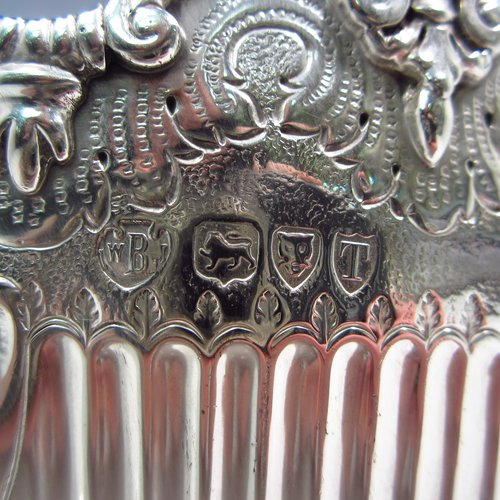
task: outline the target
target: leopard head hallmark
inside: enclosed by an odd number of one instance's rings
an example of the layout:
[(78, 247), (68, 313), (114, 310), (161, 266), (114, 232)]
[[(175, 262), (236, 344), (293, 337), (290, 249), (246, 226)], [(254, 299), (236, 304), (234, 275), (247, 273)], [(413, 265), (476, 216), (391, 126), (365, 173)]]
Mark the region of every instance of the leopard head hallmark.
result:
[(105, 274), (123, 290), (133, 290), (147, 283), (164, 268), (171, 254), (172, 246), (171, 235), (165, 227), (158, 227), (154, 221), (148, 221), (132, 219), (122, 219), (116, 226), (112, 226), (103, 231), (99, 239), (98, 248), (99, 261)]
[(314, 229), (283, 226), (276, 229), (273, 233), (271, 242), (272, 256), (272, 262), (280, 278), (289, 289), (293, 291), (300, 289), (307, 281), (311, 279), (320, 272), (322, 259), (322, 238), (320, 232)]

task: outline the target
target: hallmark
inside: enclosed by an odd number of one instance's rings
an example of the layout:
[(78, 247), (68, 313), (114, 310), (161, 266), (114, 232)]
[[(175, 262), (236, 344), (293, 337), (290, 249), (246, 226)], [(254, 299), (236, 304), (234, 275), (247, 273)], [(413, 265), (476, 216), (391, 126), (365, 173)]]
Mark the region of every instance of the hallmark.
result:
[(273, 232), (271, 241), (272, 257), (272, 263), (281, 279), (287, 287), (294, 291), (299, 289), (309, 280), (315, 277), (321, 271), (322, 249), (322, 238), (320, 232), (314, 229), (284, 226), (277, 229)]
[(51, 21), (0, 17), (0, 282), (0, 499), (63, 498), (185, 498), (264, 498), (280, 500), (319, 498), (499, 498), (500, 464), (498, 456), (500, 316), (500, 0), (259, 0), (197, 1), (107, 0), (107, 5)]
[(147, 283), (163, 269), (171, 254), (172, 243), (170, 234), (166, 228), (157, 226), (155, 222), (131, 219), (123, 219), (118, 223), (118, 227), (110, 227), (103, 231), (98, 244), (98, 253), (101, 266), (106, 275), (120, 287), (125, 290), (133, 290)]
[(348, 235), (337, 231), (334, 237), (331, 247), (330, 253), (331, 257), (330, 261), (332, 273), (336, 281), (347, 295), (354, 295), (361, 291), (369, 282), (372, 278), (377, 267), (378, 255), (377, 239), (375, 235), (365, 236), (357, 233)]
[(252, 279), (257, 270), (259, 246), (259, 233), (252, 223), (246, 222), (227, 222), (212, 221), (200, 223), (195, 229), (193, 244), (193, 254), (194, 268), (198, 275), (210, 281), (214, 281), (224, 287), (236, 282), (245, 283)]

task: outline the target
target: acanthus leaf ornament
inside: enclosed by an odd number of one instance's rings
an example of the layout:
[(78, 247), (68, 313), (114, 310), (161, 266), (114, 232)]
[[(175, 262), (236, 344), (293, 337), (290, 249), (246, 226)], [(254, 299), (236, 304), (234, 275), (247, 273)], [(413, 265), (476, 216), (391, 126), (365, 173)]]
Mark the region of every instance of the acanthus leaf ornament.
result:
[(2, 102), (0, 113), (0, 124), (5, 140), (5, 161), (14, 185), (20, 192), (28, 194), (36, 192), (40, 187), (45, 177), (46, 169), (46, 162), (41, 155), (45, 144), (49, 146), (50, 155), (60, 162), (68, 160), (73, 140), (70, 116), (82, 94), (82, 87), (79, 79), (67, 71), (57, 67), (33, 63), (6, 63), (0, 65), (0, 98)]
[(330, 340), (336, 327), (339, 325), (340, 321), (338, 310), (334, 298), (326, 292), (322, 292), (315, 300), (311, 309), (311, 323), (317, 332), (316, 337), (319, 342), (326, 343)]
[(368, 304), (365, 317), (342, 321), (337, 299), (328, 291), (320, 292), (305, 309), (307, 322), (290, 321), (286, 301), (271, 287), (266, 287), (256, 297), (247, 317), (243, 315), (232, 322), (227, 321), (220, 298), (210, 290), (206, 290), (199, 296), (194, 309), (188, 316), (174, 318), (165, 313), (158, 293), (154, 288), (146, 287), (129, 297), (126, 308), (112, 321), (106, 318), (105, 303), (106, 299), (87, 286), (79, 288), (63, 315), (55, 313), (54, 304), (46, 304), (46, 293), (37, 282), (23, 286), (0, 275), (0, 300), (12, 316), (12, 320), (30, 340), (53, 327), (69, 330), (85, 346), (109, 334), (110, 328), (120, 332), (128, 339), (147, 349), (163, 338), (188, 338), (205, 352), (212, 354), (220, 345), (219, 341), (226, 342), (233, 335), (241, 336), (263, 348), (268, 344), (274, 346), (294, 334), (307, 334), (328, 351), (346, 336), (363, 336), (384, 350), (400, 335), (411, 336), (423, 342), (428, 350), (438, 340), (444, 338), (458, 339), (465, 346), (471, 346), (483, 337), (494, 336), (500, 338), (500, 332), (487, 326), (487, 305), (481, 295), (473, 292), (464, 298), (462, 315), (448, 314), (444, 300), (432, 289), (426, 290), (416, 302), (410, 304), (413, 311), (412, 318), (403, 322), (396, 312), (396, 303), (387, 295), (376, 295)]
[[(180, 28), (174, 18), (166, 12), (161, 4), (137, 0), (131, 4), (125, 0), (111, 0), (104, 11), (100, 7), (75, 18), (71, 16), (54, 20), (26, 21), (0, 17), (0, 47), (2, 54), (0, 61), (0, 97), (3, 103), (0, 119), (0, 127), (6, 147), (5, 161), (14, 186), (23, 194), (31, 195), (39, 191), (44, 181), (47, 167), (52, 162), (65, 163), (73, 153), (73, 116), (82, 96), (84, 83), (91, 77), (101, 73), (106, 69), (105, 50), (107, 44), (128, 64), (137, 70), (159, 69), (172, 61), (179, 51), (182, 35)], [(50, 147), (44, 149), (44, 142)]]
[(155, 327), (159, 325), (163, 316), (163, 313), (157, 293), (153, 289), (145, 288), (140, 290), (131, 301), (130, 308), (130, 313), (133, 324), (136, 326), (138, 335), (138, 340), (143, 341), (147, 339), (151, 334)]
[(46, 305), (43, 290), (37, 282), (31, 281), (26, 287), (22, 289), (17, 307), (17, 312), (19, 319), (20, 326), (27, 332), (29, 332), (32, 326), (44, 317), (46, 313)]
[(416, 320), (416, 324), (419, 328), (421, 333), (426, 340), (430, 340), (432, 337), (443, 323), (443, 316), (441, 299), (433, 290), (427, 290), (420, 299), (417, 306)]
[[(363, 39), (365, 46), (379, 64), (391, 67), (417, 81), (408, 86), (405, 113), (410, 127), (409, 136), (418, 155), (430, 166), (435, 166), (449, 147), (453, 118), (452, 97), (459, 83), (475, 82), (484, 77), (491, 68), (492, 54), (490, 44), (479, 50), (471, 50), (466, 47), (467, 43), (453, 24), (455, 20), (467, 22), (467, 16), (457, 14), (448, 2), (434, 3), (418, 1), (391, 0), (387, 2), (353, 2), (357, 8), (347, 7), (352, 23), (364, 30)], [(421, 16), (408, 22), (404, 22), (411, 10)], [(391, 28), (387, 33), (385, 27)], [(471, 7), (467, 5), (468, 12)]]
[(211, 290), (206, 290), (199, 298), (196, 304), (196, 309), (193, 316), (196, 323), (202, 328), (206, 328), (211, 332), (222, 323), (223, 317), (222, 307), (218, 298)]
[(367, 317), (367, 323), (378, 338), (382, 338), (390, 329), (393, 325), (395, 320), (394, 308), (390, 300), (384, 295), (380, 295), (372, 301), (369, 307)]
[(77, 294), (69, 309), (69, 314), (81, 328), (88, 340), (90, 332), (98, 326), (102, 318), (102, 313), (99, 302), (92, 291), (86, 287), (82, 287), (80, 291)]
[(277, 294), (270, 290), (264, 290), (258, 298), (256, 302), (254, 315), (256, 323), (264, 327), (268, 326), (271, 330), (276, 328), (283, 322), (283, 314), (280, 300)]
[(462, 328), (467, 338), (471, 339), (477, 333), (486, 325), (487, 314), (486, 313), (485, 307), (481, 298), (477, 293), (473, 293), (467, 298), (461, 318)]

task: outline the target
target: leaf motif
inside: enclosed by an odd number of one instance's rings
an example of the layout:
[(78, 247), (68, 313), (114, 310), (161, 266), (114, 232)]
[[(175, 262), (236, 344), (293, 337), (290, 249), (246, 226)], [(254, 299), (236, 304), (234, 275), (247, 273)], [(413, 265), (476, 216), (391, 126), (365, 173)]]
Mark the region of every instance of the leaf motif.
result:
[(31, 318), (29, 308), (25, 301), (22, 300), (17, 303), (17, 317), (20, 325), (22, 329), (26, 332), (30, 331), (31, 325)]
[(71, 308), (70, 313), (73, 318), (81, 327), (83, 331), (87, 334), (101, 322), (101, 309), (94, 294), (87, 288), (83, 287), (78, 293)]
[(327, 293), (323, 291), (316, 299), (312, 307), (311, 318), (311, 322), (318, 333), (317, 340), (323, 343), (327, 341), (335, 328), (339, 323), (339, 316), (336, 304), (333, 298)]
[(465, 304), (462, 316), (462, 321), (467, 337), (472, 337), (482, 327), (486, 324), (486, 314), (484, 305), (479, 295), (473, 292), (468, 298)]
[(441, 301), (438, 295), (433, 290), (427, 290), (422, 296), (417, 306), (416, 323), (422, 333), (426, 339), (429, 339), (442, 323), (442, 312)]
[(133, 303), (132, 316), (138, 328), (142, 340), (152, 333), (152, 329), (160, 324), (162, 317), (162, 312), (159, 300), (157, 294), (152, 290), (147, 288), (140, 291), (136, 296)]
[[(453, 124), (453, 106), (449, 96), (443, 96), (439, 89), (435, 86), (428, 82), (417, 87), (410, 86), (404, 96), (406, 121), (412, 143), (417, 154), (428, 164), (435, 165), (449, 146)], [(420, 47), (424, 60), (426, 57), (426, 50), (423, 43)]]
[(222, 310), (220, 302), (216, 295), (211, 291), (207, 289), (199, 298), (196, 305), (196, 309), (194, 316), (195, 321), (205, 328), (212, 329), (218, 326), (222, 321)]
[[(44, 145), (45, 153), (58, 162), (63, 162), (69, 158), (73, 146), (70, 128), (72, 114), (82, 95), (81, 82), (76, 76), (65, 70), (52, 65), (33, 63), (2, 63), (0, 67), (0, 88), (13, 89), (2, 98), (2, 109), (0, 113), (0, 128), (5, 128), (6, 165), (14, 185), (23, 194), (32, 194), (39, 189), (45, 177), (47, 162), (43, 161), (40, 148)], [(32, 97), (28, 100), (24, 97), (28, 94)]]
[(385, 295), (380, 295), (374, 299), (370, 305), (368, 311), (368, 325), (378, 338), (381, 338), (391, 327), (394, 323), (395, 318), (394, 311), (391, 301)]
[(27, 331), (39, 320), (43, 318), (46, 313), (46, 306), (43, 291), (38, 283), (32, 280), (21, 292), (21, 299), (17, 305), (18, 315), (21, 326)]
[(27, 288), (27, 295), (29, 298), (29, 302), (31, 306), (31, 313), (34, 320), (38, 320), (42, 318), (46, 313), (46, 307), (43, 292), (39, 284), (34, 281), (31, 281)]
[(277, 295), (273, 292), (269, 290), (264, 290), (259, 297), (256, 304), (254, 313), (255, 321), (259, 324), (266, 324), (274, 328), (278, 326), (281, 322), (283, 317), (280, 301)]

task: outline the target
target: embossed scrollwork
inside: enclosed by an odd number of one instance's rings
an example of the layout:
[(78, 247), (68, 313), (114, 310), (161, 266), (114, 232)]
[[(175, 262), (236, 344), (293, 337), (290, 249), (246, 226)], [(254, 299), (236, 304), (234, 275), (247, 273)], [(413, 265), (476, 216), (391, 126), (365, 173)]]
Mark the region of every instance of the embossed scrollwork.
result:
[(138, 70), (148, 70), (159, 69), (172, 61), (180, 50), (182, 36), (181, 29), (174, 17), (164, 9), (165, 5), (158, 1), (128, 0), (110, 0), (104, 11), (104, 21), (106, 28), (106, 44), (114, 50), (127, 65)]
[(500, 7), (498, 3), (487, 0), (462, 0), (460, 3), (460, 22), (466, 32), (478, 44), (490, 47), (497, 53), (499, 49), (500, 37)]
[(15, 188), (25, 194), (32, 194), (39, 190), (44, 180), (47, 167), (52, 160), (63, 162), (67, 160), (73, 151), (72, 116), (81, 98), (83, 80), (104, 70), (105, 65), (103, 40), (102, 9), (98, 9), (82, 14), (76, 18), (70, 16), (52, 21), (25, 21), (21, 19), (0, 18), (0, 97), (2, 101), (0, 124), (5, 144), (5, 162)]
[(0, 111), (0, 130), (4, 132), (6, 147), (7, 166), (13, 183), (21, 192), (29, 194), (38, 190), (45, 176), (46, 162), (42, 157), (45, 142), (49, 147), (51, 155), (58, 161), (63, 162), (69, 158), (73, 141), (70, 116), (82, 93), (80, 81), (72, 74), (57, 67), (32, 63), (15, 64), (14, 63), (0, 64), (0, 97), (2, 104)]
[[(386, 2), (368, 2), (356, 0), (351, 7), (347, 0), (340, 0), (349, 16), (354, 30), (362, 32), (362, 40), (366, 48), (379, 64), (395, 69), (417, 82), (409, 85), (405, 94), (405, 111), (410, 137), (416, 152), (424, 162), (431, 166), (436, 165), (449, 146), (454, 118), (454, 111), (451, 99), (458, 85), (483, 78), (491, 68), (492, 49), (496, 43), (492, 37), (478, 35), (481, 49), (471, 48), (455, 24), (461, 22), (472, 30), (477, 29), (479, 21), (478, 6), (466, 1), (458, 15), (448, 2), (437, 2), (394, 0)], [(407, 19), (411, 13), (417, 13), (413, 20)]]
[[(89, 79), (103, 73), (106, 68), (106, 50), (107, 46), (117, 53), (123, 62), (134, 69), (144, 71), (162, 68), (174, 59), (181, 45), (181, 28), (161, 3), (137, 1), (111, 0), (106, 8), (99, 7), (76, 17), (70, 16), (53, 20), (25, 21), (21, 19), (0, 18), (0, 138), (2, 142), (3, 166), (0, 182), (2, 205), (0, 209), (5, 227), (13, 226), (9, 233), (0, 237), (1, 243), (16, 247), (28, 246), (49, 247), (67, 239), (84, 224), (92, 232), (98, 231), (111, 215), (111, 191), (108, 176), (109, 161), (100, 161), (100, 154), (91, 155), (89, 150), (81, 150), (78, 159), (77, 172), (48, 177), (50, 164), (64, 164), (74, 156), (73, 120)], [(171, 204), (178, 194), (178, 178), (173, 161), (171, 186), (165, 186), (165, 204)], [(28, 229), (30, 230), (36, 228), (37, 238), (18, 236)], [(52, 214), (61, 221), (56, 224), (47, 221)], [(73, 175), (76, 181), (74, 185), (66, 178)]]
[[(88, 77), (101, 73), (106, 68), (105, 55), (106, 44), (113, 49), (125, 63), (136, 69), (143, 70), (158, 69), (171, 62), (178, 52), (181, 44), (181, 30), (174, 18), (158, 3), (130, 2), (123, 0), (111, 0), (103, 11), (100, 7), (92, 11), (83, 13), (77, 18), (70, 16), (53, 20), (25, 21), (21, 19), (0, 18), (0, 97), (3, 101), (0, 124), (6, 132), (6, 162), (14, 187), (24, 194), (36, 193), (41, 187), (47, 167), (51, 160), (61, 163), (67, 161), (73, 151), (72, 130), (72, 118), (82, 96), (83, 84)], [(43, 145), (44, 140), (50, 148), (45, 152)]]
[[(177, 105), (171, 115), (174, 127), (182, 144), (175, 153), (180, 163), (198, 163), (204, 156), (230, 147), (249, 148), (259, 146), (270, 149), (274, 160), (270, 165), (293, 163), (287, 151), (303, 150), (324, 163), (314, 174), (325, 187), (336, 185), (332, 178), (336, 169), (350, 171), (353, 195), (366, 208), (382, 205), (397, 191), (398, 180), (390, 168), (397, 162), (398, 122), (397, 96), (391, 87), (393, 83), (378, 70), (368, 67), (359, 45), (345, 28), (339, 9), (313, 2), (298, 3), (284, 6), (273, 2), (268, 6), (256, 6), (249, 9), (225, 9), (219, 4), (200, 24), (199, 30), (195, 33), (185, 74), (185, 92), (188, 99), (176, 100)], [(194, 113), (204, 128), (187, 128), (183, 126)], [(183, 150), (187, 146), (196, 156), (187, 156)], [(311, 166), (301, 165), (294, 168), (306, 170)]]
[[(66, 163), (73, 154), (73, 119), (88, 80), (106, 70), (105, 54), (115, 53), (123, 64), (137, 71), (156, 70), (172, 62), (179, 52), (185, 34), (162, 0), (113, 0), (104, 8), (51, 22), (0, 19), (0, 97), (5, 105), (0, 112), (0, 122), (7, 174), (0, 181), (0, 208), (9, 228), (15, 225), (16, 235), (3, 238), (0, 243), (18, 248), (28, 246), (40, 248), (42, 237), (28, 243), (25, 232), (36, 227), (40, 236), (46, 229), (40, 221), (57, 211), (59, 237), (53, 235), (44, 248), (68, 239), (83, 225), (97, 233), (112, 215), (137, 211), (159, 214), (167, 211), (180, 199), (182, 169), (196, 170), (207, 158), (233, 150), (249, 150), (255, 158), (254, 171), (285, 171), (322, 186), (333, 193), (349, 193), (354, 202), (367, 209), (389, 204), (395, 218), (407, 218), (418, 228), (433, 235), (448, 234), (461, 222), (471, 222), (480, 208), (496, 216), (500, 213), (494, 164), (498, 156), (494, 143), (495, 123), (487, 125), (476, 96), (493, 85), (489, 69), (498, 48), (498, 14), (494, 5), (481, 0), (463, 1), (458, 9), (450, 1), (400, 0), (369, 2), (364, 0), (300, 1), (284, 5), (275, 0), (250, 6), (241, 0), (215, 3), (212, 9), (187, 36), (191, 44), (172, 81), (162, 75), (147, 81), (128, 81), (91, 95), (92, 104), (80, 114), (91, 121), (92, 136), (75, 157), (78, 172), (49, 171), (50, 163)], [(463, 141), (467, 154), (456, 154), (456, 141)], [(387, 69), (404, 76), (399, 81)], [(76, 199), (74, 210), (67, 199)], [(475, 140), (479, 147), (468, 147)]]

